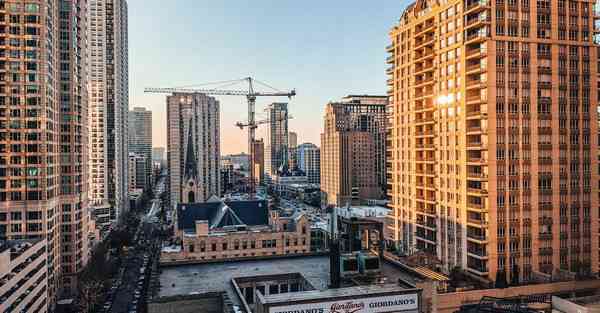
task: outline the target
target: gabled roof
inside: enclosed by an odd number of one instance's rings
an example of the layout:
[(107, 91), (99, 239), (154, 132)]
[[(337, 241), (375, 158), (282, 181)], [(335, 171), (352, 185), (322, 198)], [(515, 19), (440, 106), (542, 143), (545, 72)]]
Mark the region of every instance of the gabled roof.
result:
[(208, 202), (200, 203), (181, 203), (177, 205), (177, 221), (178, 229), (185, 230), (195, 230), (195, 222), (203, 220), (208, 221), (210, 229), (215, 229), (222, 228), (226, 226), (232, 226), (245, 225), (249, 226), (268, 225), (269, 219), (268, 202), (264, 200), (225, 201), (217, 200), (211, 197)]

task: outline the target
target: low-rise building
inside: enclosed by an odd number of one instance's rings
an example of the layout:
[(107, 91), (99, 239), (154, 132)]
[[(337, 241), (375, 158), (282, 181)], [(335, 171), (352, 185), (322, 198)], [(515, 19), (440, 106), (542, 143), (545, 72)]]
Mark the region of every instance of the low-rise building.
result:
[(200, 262), (287, 255), (292, 255), (310, 253), (310, 230), (307, 218), (303, 213), (283, 214), (276, 210), (269, 210), (267, 200), (223, 201), (214, 197), (203, 203), (193, 203), (181, 204), (177, 205), (175, 232), (177, 242), (181, 249), (164, 249), (161, 255), (161, 263), (178, 262), (184, 261), (191, 262)]
[(16, 240), (0, 242), (0, 312), (47, 312), (47, 308), (49, 303), (48, 297), (47, 272), (48, 274), (47, 262), (46, 239), (38, 239), (34, 240)]

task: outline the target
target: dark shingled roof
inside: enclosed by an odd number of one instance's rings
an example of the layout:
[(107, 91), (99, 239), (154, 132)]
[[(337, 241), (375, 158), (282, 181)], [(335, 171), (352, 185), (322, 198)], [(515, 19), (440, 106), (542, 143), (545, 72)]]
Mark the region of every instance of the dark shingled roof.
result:
[[(269, 225), (268, 201), (264, 200), (245, 200), (243, 201), (231, 201), (221, 202), (219, 201), (199, 203), (181, 203), (177, 205), (177, 218), (178, 228), (184, 230), (195, 230), (195, 222), (201, 220), (207, 220), (209, 224), (213, 221), (224, 204), (229, 207), (244, 224), (249, 226), (264, 225)], [(223, 218), (217, 227), (226, 226)]]

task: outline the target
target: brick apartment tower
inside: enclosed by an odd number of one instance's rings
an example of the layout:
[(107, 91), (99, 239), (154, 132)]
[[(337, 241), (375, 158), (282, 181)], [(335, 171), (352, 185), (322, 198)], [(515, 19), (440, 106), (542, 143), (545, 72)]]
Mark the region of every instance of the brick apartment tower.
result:
[(76, 290), (76, 275), (86, 265), (88, 254), (88, 235), (87, 154), (87, 124), (86, 19), (87, 1), (77, 0), (24, 1), (17, 0), (0, 2), (0, 41), (4, 47), (0, 56), (0, 126), (0, 158), (0, 239), (46, 239), (49, 305), (53, 303), (57, 296), (73, 294)]
[(388, 188), (393, 214), (387, 224), (400, 248), (408, 252), (424, 249), (438, 257), (448, 270), (458, 265), (472, 274), (494, 281), (505, 276), (508, 282), (525, 282), (566, 272), (593, 273), (598, 271), (598, 232), (597, 105), (598, 49), (593, 40), (594, 20), (593, 1), (468, 0), (464, 1), (419, 1), (408, 6), (390, 33), (388, 80), (389, 89)]
[(219, 101), (212, 97), (199, 93), (175, 93), (167, 97), (167, 127), (168, 131), (167, 144), (168, 173), (169, 177), (168, 186), (171, 206), (182, 203), (204, 202), (214, 195), (220, 197), (221, 190), (220, 183), (220, 120)]
[(103, 237), (128, 208), (128, 181), (127, 177), (128, 153), (128, 48), (128, 4), (126, 0), (89, 0), (89, 16), (88, 26), (90, 47), (89, 52), (89, 70), (90, 74), (89, 95), (89, 116), (90, 142), (89, 148), (90, 201), (96, 224), (101, 228)]
[(256, 186), (260, 185), (264, 183), (264, 169), (265, 165), (264, 156), (264, 142), (262, 138), (253, 142), (254, 147), (253, 152), (254, 150), (254, 155), (252, 156), (251, 165), (251, 169), (254, 173), (253, 178), (254, 176)]
[(351, 204), (358, 204), (364, 199), (383, 199), (386, 183), (385, 171), (386, 107), (389, 98), (385, 96), (350, 95), (337, 102), (328, 103), (325, 110), (324, 125), (324, 131), (321, 136), (320, 180), (324, 203), (329, 205), (344, 206)]

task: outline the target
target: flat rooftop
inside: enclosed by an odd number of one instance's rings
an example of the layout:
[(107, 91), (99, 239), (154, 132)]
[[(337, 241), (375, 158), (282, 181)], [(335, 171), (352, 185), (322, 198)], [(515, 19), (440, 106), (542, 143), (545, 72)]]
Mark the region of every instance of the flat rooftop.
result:
[[(225, 291), (236, 306), (241, 304), (231, 283), (232, 278), (265, 275), (295, 273), (300, 273), (315, 289), (323, 291), (328, 289), (329, 279), (329, 256), (303, 256), (301, 257), (291, 257), (228, 262), (184, 265), (161, 268), (159, 297)], [(414, 285), (418, 279), (389, 262), (383, 262), (382, 271), (386, 284), (392, 284), (401, 279)]]

